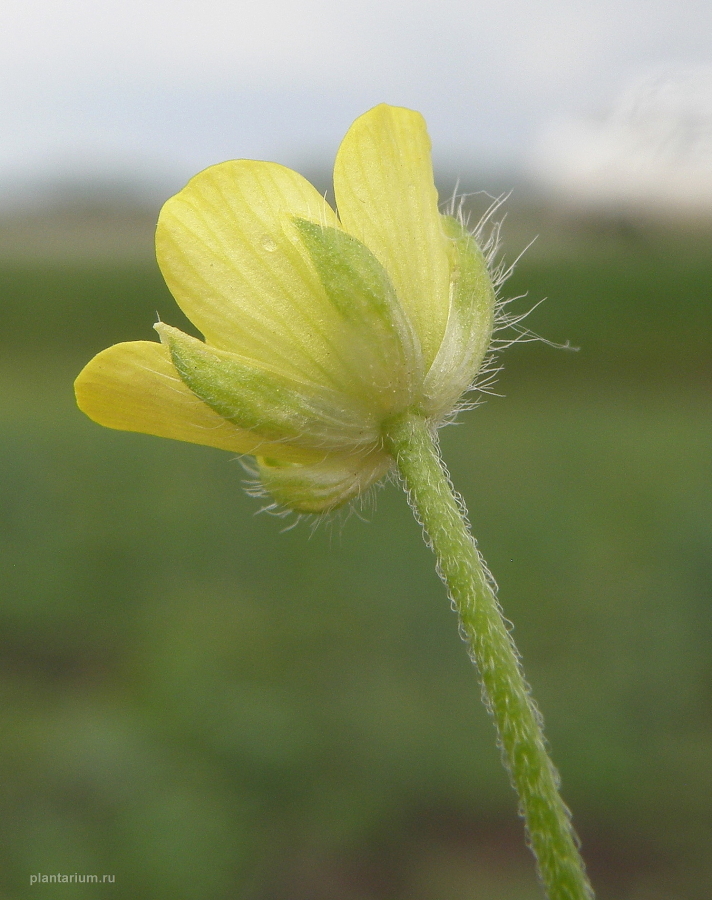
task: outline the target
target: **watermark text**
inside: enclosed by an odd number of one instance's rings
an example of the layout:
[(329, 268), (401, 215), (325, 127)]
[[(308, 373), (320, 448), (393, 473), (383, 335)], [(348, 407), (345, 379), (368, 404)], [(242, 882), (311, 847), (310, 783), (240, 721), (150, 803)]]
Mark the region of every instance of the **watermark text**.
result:
[(69, 874), (64, 874), (60, 873), (50, 874), (37, 873), (30, 875), (30, 885), (53, 883), (115, 883), (115, 875), (92, 875), (75, 873)]

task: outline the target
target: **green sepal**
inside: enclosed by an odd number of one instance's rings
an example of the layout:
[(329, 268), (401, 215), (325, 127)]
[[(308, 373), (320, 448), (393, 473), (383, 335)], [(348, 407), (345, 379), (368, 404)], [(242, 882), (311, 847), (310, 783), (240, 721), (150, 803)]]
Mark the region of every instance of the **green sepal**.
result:
[(343, 394), (320, 385), (301, 383), (279, 373), (252, 365), (235, 354), (209, 347), (201, 341), (162, 323), (155, 326), (163, 342), (169, 347), (172, 361), (181, 379), (193, 393), (224, 419), (267, 440), (315, 450), (356, 448), (377, 442), (379, 434), (376, 422), (370, 420), (369, 413), (355, 403), (347, 403)]
[(390, 329), (395, 327), (394, 319), (399, 307), (394, 288), (386, 271), (367, 247), (355, 238), (340, 229), (315, 223), (304, 219), (294, 218), (294, 222), (316, 268), (320, 279), (331, 302), (346, 319), (360, 324), (366, 318), (377, 317), (383, 325)]
[(493, 330), (496, 301), (496, 295), (485, 257), (475, 239), (459, 221), (451, 216), (442, 216), (443, 231), (450, 240), (451, 273), (450, 278), (450, 307), (446, 330), (437, 355), (425, 379), (424, 392), (426, 399), (424, 411), (436, 419), (454, 406), (459, 398), (473, 383), (489, 348)]
[(366, 455), (340, 456), (327, 456), (320, 462), (309, 465), (295, 464), (269, 458), (257, 457), (258, 470), (262, 486), (279, 505), (300, 513), (313, 514), (328, 512), (336, 509), (362, 494), (388, 471), (393, 461), (387, 454), (374, 452)]
[[(342, 317), (349, 330), (354, 354), (360, 358), (361, 371), (368, 355), (383, 369), (392, 387), (405, 393), (411, 392), (418, 381), (422, 370), (420, 345), (412, 325), (397, 296), (389, 275), (375, 256), (362, 242), (340, 229), (294, 217), (293, 222), (317, 272), (327, 297)], [(375, 377), (376, 383), (383, 380)]]

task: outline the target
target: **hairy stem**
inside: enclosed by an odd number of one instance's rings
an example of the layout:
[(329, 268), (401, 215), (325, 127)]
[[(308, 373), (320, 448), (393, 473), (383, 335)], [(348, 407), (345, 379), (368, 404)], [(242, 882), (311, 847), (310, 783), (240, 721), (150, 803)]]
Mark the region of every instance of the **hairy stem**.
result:
[(454, 492), (439, 454), (435, 435), (422, 417), (413, 413), (407, 413), (387, 423), (384, 433), (386, 445), (396, 461), (414, 511), (437, 558), (438, 573), (446, 585), (460, 618), (461, 630), (479, 671), (485, 701), (494, 718), (505, 761), (518, 796), (530, 843), (536, 858), (541, 879), (550, 900), (593, 900), (593, 891), (586, 876), (568, 811), (558, 791), (558, 775), (547, 753), (540, 717), (523, 676), (517, 651), (503, 618), (493, 589), (470, 531), (462, 501)]

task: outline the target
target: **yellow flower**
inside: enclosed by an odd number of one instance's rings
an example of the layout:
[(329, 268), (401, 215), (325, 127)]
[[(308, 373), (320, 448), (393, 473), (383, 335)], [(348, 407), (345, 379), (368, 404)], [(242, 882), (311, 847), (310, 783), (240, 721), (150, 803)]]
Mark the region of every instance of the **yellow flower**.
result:
[(102, 425), (203, 444), (257, 457), (261, 482), (280, 504), (308, 513), (332, 509), (363, 492), (390, 469), (392, 462), (381, 437), (384, 422), (409, 409), (421, 413), (435, 428), (446, 420), (476, 376), (491, 340), (495, 297), (483, 253), (458, 219), (440, 214), (430, 158), (430, 143), (423, 118), (411, 110), (381, 105), (355, 120), (340, 146), (335, 163), (334, 186), (338, 215), (306, 179), (279, 164), (246, 160), (229, 161), (203, 171), (163, 207), (157, 227), (157, 259), (176, 302), (204, 336), (204, 343), (160, 322), (156, 327), (161, 341), (115, 344), (92, 359), (74, 385), (80, 409)]

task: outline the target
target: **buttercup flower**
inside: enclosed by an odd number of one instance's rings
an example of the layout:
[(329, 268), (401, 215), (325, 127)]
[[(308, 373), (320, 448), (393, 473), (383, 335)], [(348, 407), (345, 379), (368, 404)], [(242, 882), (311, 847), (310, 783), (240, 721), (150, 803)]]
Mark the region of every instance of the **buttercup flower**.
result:
[(393, 461), (382, 440), (384, 423), (411, 409), (436, 427), (446, 420), (479, 371), (492, 335), (495, 295), (483, 253), (458, 219), (439, 212), (430, 156), (430, 144), (423, 118), (411, 110), (380, 105), (355, 121), (340, 146), (335, 163), (334, 186), (338, 215), (304, 177), (275, 163), (241, 160), (222, 163), (200, 173), (163, 207), (156, 231), (157, 258), (166, 282), (182, 310), (205, 337), (203, 342), (161, 322), (156, 326), (161, 342), (127, 342), (105, 349), (88, 364), (75, 382), (78, 405), (101, 425), (183, 440), (256, 456), (261, 482), (280, 504), (306, 513), (332, 509), (358, 495), (387, 472)]

